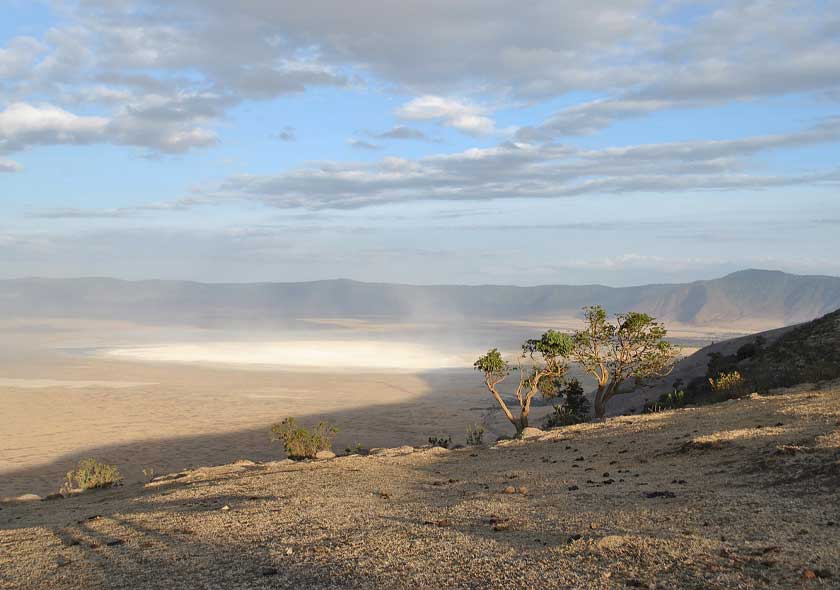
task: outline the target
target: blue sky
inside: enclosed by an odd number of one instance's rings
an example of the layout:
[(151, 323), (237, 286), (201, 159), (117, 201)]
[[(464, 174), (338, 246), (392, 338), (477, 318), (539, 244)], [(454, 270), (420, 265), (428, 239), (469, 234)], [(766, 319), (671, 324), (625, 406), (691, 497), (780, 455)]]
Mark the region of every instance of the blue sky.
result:
[(805, 274), (840, 274), (840, 150), (840, 1), (649, 2), (625, 0), (514, 3), (491, 0), (375, 2), (247, 0), (233, 13), (223, 0), (0, 1), (0, 275), (195, 279), (208, 281), (309, 280), (338, 277), (417, 283), (600, 283), (616, 285), (709, 278), (747, 267), (775, 268)]

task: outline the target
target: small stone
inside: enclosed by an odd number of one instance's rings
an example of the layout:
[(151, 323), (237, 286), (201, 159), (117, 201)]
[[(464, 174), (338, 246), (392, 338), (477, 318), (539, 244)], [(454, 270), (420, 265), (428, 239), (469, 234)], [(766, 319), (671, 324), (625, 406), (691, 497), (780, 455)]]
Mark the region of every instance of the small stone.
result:
[(573, 542), (581, 539), (583, 535), (579, 534), (573, 534), (568, 537), (568, 543), (572, 543)]
[(526, 495), (528, 492), (529, 491), (527, 487), (525, 486), (520, 486), (517, 491), (518, 491), (519, 494)]
[(278, 572), (277, 568), (264, 566), (260, 570), (260, 574), (263, 576), (273, 576), (278, 574)]
[(673, 498), (677, 495), (670, 491), (654, 491), (652, 492), (648, 492), (644, 493), (644, 497), (649, 498)]
[(64, 498), (63, 494), (59, 493), (51, 493), (53, 494), (49, 494), (42, 499), (42, 501), (51, 501), (64, 499)]
[(105, 542), (105, 545), (111, 547), (123, 545), (125, 541), (121, 539), (116, 539)]
[(815, 574), (818, 578), (825, 579), (831, 578), (833, 575), (831, 571), (827, 569), (816, 569), (814, 570), (813, 570)]
[(600, 524), (595, 522), (591, 522), (588, 527), (592, 530), (594, 530), (600, 528)]
[(327, 450), (323, 450), (316, 453), (315, 459), (320, 460), (328, 460), (333, 459), (337, 456), (334, 452)]
[(59, 556), (56, 560), (56, 565), (59, 567), (63, 567), (68, 565), (72, 562), (71, 561), (63, 556)]
[(231, 509), (231, 507), (229, 505), (225, 504), (219, 509), (222, 511), (230, 511)]
[(579, 490), (579, 486), (575, 485), (573, 485), (568, 487), (568, 491), (575, 491)]
[(807, 580), (811, 579), (815, 579), (817, 576), (815, 572), (809, 569), (805, 569), (802, 574), (802, 578)]
[(294, 551), (290, 546), (289, 548), (287, 548), (285, 552), (287, 556), (288, 555), (292, 555), (294, 552)]
[(503, 493), (508, 494), (512, 494), (516, 493), (516, 488), (513, 486), (508, 486), (503, 489)]

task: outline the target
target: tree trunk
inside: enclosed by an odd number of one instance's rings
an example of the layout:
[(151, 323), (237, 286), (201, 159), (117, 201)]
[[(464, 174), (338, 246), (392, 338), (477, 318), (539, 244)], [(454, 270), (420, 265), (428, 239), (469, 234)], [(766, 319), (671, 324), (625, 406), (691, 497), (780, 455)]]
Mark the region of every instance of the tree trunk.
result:
[(598, 387), (594, 401), (594, 415), (595, 419), (603, 419), (605, 415), (606, 407), (606, 384), (605, 384)]

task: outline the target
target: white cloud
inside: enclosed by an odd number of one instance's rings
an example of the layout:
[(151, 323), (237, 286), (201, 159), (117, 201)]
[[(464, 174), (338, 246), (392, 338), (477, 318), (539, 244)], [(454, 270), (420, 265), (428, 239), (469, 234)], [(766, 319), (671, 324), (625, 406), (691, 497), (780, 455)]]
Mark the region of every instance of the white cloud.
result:
[(11, 160), (5, 159), (0, 158), (0, 173), (10, 173), (19, 172), (23, 170), (23, 166), (17, 162)]
[(78, 116), (53, 105), (36, 106), (25, 103), (13, 103), (0, 112), (0, 152), (11, 152), (33, 145), (64, 143), (86, 144), (94, 142), (100, 139), (108, 124), (108, 120), (101, 117), (90, 117)]
[(424, 95), (411, 100), (397, 109), (396, 114), (399, 118), (407, 120), (433, 120), (472, 135), (486, 135), (495, 131), (495, 122), (485, 115), (488, 109), (461, 100), (432, 95)]
[(665, 193), (710, 190), (717, 191), (840, 183), (840, 169), (814, 169), (804, 173), (764, 173), (749, 158), (760, 151), (840, 141), (840, 119), (827, 119), (809, 128), (783, 135), (758, 136), (734, 140), (680, 142), (588, 150), (550, 144), (543, 145), (508, 142), (492, 148), (475, 148), (453, 154), (429, 156), (415, 160), (391, 157), (372, 163), (325, 162), (275, 175), (230, 177), (217, 188), (207, 191), (207, 198), (226, 200), (253, 200), (277, 208), (357, 208), (381, 204), (425, 200), (453, 201), (510, 198), (557, 198), (582, 195), (652, 192)]

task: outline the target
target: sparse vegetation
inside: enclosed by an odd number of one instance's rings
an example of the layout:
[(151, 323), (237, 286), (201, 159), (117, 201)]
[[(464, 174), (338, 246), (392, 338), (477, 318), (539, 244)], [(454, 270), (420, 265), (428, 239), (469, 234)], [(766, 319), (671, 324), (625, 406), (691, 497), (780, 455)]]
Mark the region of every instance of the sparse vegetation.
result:
[[(474, 363), (474, 368), (483, 373), (486, 387), (497, 402), (508, 420), (512, 423), (518, 436), (527, 426), (532, 402), (535, 395), (541, 391), (541, 384), (543, 380), (563, 378), (567, 369), (567, 358), (572, 348), (572, 340), (568, 335), (549, 329), (540, 338), (526, 341), (514, 367), (504, 360), (498, 349), (491, 349)], [(515, 370), (519, 375), (519, 382), (515, 390), (514, 395), (519, 408), (518, 416), (511, 411), (498, 389), (499, 385)], [(523, 366), (526, 362), (531, 366)]]
[(363, 446), (358, 441), (352, 446), (344, 448), (347, 455), (361, 455), (366, 454)]
[(87, 458), (80, 461), (75, 469), (68, 472), (66, 476), (66, 480), (62, 490), (67, 491), (75, 489), (80, 489), (85, 490), (99, 488), (106, 488), (120, 483), (123, 478), (116, 466), (102, 463), (93, 458)]
[(584, 308), (587, 326), (573, 335), (572, 357), (591, 375), (596, 378), (598, 384), (594, 404), (595, 418), (603, 418), (610, 398), (625, 392), (620, 389), (631, 378), (637, 382), (656, 377), (663, 377), (670, 373), (676, 361), (678, 349), (664, 339), (668, 332), (663, 325), (647, 314), (635, 312), (617, 315), (614, 323), (610, 322), (604, 309), (600, 305)]
[(659, 396), (658, 400), (654, 402), (646, 402), (643, 409), (643, 413), (654, 413), (679, 408), (686, 405), (686, 395), (684, 391), (675, 389), (673, 391), (665, 393)]
[(289, 417), (281, 422), (272, 426), (271, 431), (272, 439), (281, 441), (288, 458), (297, 459), (314, 458), (319, 451), (330, 451), (338, 430), (335, 426), (327, 422), (320, 422), (310, 430), (303, 426), (299, 425), (295, 418)]
[(152, 467), (147, 467), (142, 469), (142, 472), (147, 482), (151, 482), (154, 478), (156, 473), (154, 468)]
[(428, 439), (429, 444), (435, 447), (449, 448), (452, 443), (452, 439), (451, 436), (443, 437), (445, 436), (430, 436)]
[(477, 424), (472, 424), (467, 426), (466, 443), (467, 446), (481, 446), (483, 443), (483, 438), (485, 430), (483, 425)]
[(542, 392), (545, 398), (558, 398), (562, 402), (554, 405), (554, 412), (546, 417), (542, 427), (547, 429), (580, 423), (588, 420), (591, 410), (591, 405), (585, 396), (583, 388), (578, 379), (572, 379), (568, 381), (555, 380), (551, 383), (551, 387)]
[(723, 373), (713, 378), (709, 378), (709, 383), (712, 391), (723, 394), (728, 398), (741, 397), (747, 393), (747, 385), (741, 373), (737, 371), (731, 371), (733, 372)]

